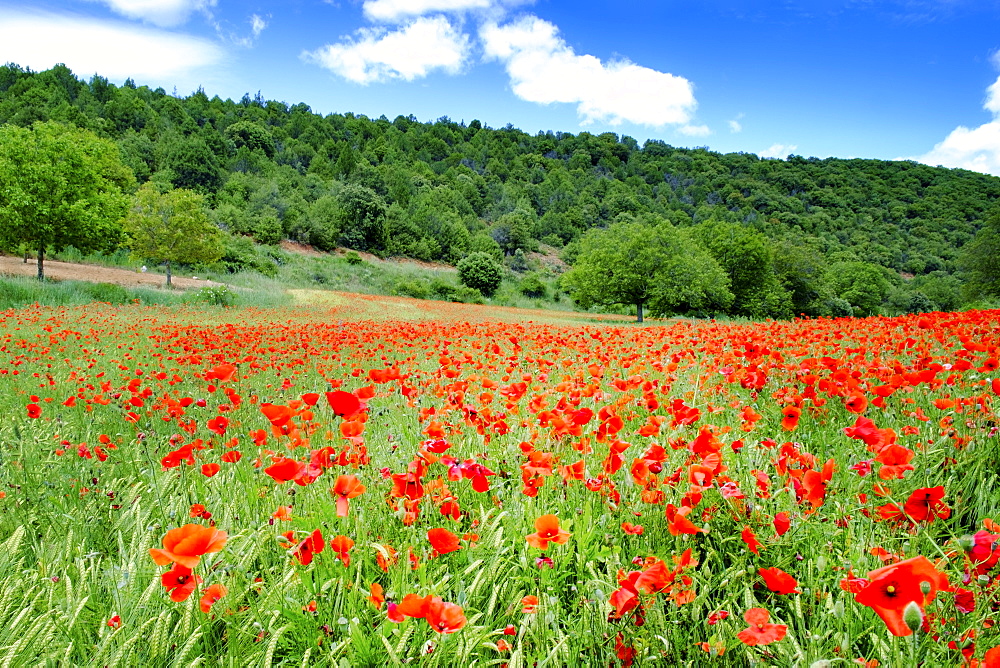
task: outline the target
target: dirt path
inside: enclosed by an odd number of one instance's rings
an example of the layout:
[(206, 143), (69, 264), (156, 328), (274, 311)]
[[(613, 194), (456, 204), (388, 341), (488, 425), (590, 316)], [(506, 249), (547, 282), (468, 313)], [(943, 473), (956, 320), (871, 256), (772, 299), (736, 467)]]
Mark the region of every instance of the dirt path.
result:
[[(99, 283), (110, 283), (131, 287), (140, 286), (165, 287), (165, 274), (149, 272), (145, 273), (124, 269), (46, 260), (44, 264), (45, 277), (57, 280), (75, 280)], [(28, 263), (24, 263), (22, 257), (0, 256), (0, 274), (36, 277), (38, 268), (32, 258)], [(171, 282), (174, 287), (184, 289), (198, 288), (219, 284), (205, 279), (196, 279), (174, 275)]]

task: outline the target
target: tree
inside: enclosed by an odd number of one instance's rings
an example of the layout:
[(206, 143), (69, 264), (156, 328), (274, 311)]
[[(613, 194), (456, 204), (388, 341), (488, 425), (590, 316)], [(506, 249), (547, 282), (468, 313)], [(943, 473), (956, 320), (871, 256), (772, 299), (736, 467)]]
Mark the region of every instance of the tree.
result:
[(474, 252), (460, 261), (457, 266), (459, 278), (463, 285), (479, 290), (483, 295), (488, 297), (493, 295), (499, 287), (503, 278), (503, 269), (493, 258), (490, 254), (483, 252)]
[(967, 273), (967, 296), (974, 299), (982, 295), (1000, 296), (1000, 210), (989, 217), (983, 227), (979, 230), (974, 239), (963, 247), (960, 257), (960, 265)]
[(605, 229), (593, 229), (583, 237), (576, 263), (562, 280), (576, 301), (586, 308), (593, 305), (631, 304), (636, 306), (637, 322), (643, 322), (643, 309), (647, 306), (654, 315), (715, 308), (726, 309), (733, 302), (733, 295), (729, 290), (729, 278), (716, 261), (700, 246), (683, 231), (660, 219), (651, 216), (647, 222), (623, 220)]
[(190, 190), (181, 189), (171, 190), (161, 194), (152, 184), (146, 184), (136, 193), (132, 208), (125, 221), (125, 229), (128, 239), (127, 244), (138, 257), (166, 264), (166, 285), (171, 287), (171, 263), (213, 262), (223, 257), (222, 237), (219, 229), (209, 219), (205, 209), (203, 196)]
[(135, 186), (134, 175), (122, 162), (116, 145), (89, 132), (52, 122), (44, 122), (25, 128), (8, 125), (0, 127), (0, 243), (8, 247), (23, 244), (37, 251), (38, 279), (44, 279), (44, 256), (47, 249), (60, 250), (71, 245), (84, 252), (115, 248), (121, 237), (120, 221), (128, 208), (128, 197), (125, 193)]
[(343, 245), (353, 249), (365, 251), (381, 251), (386, 247), (387, 237), (386, 215), (387, 211), (386, 203), (379, 195), (369, 188), (355, 184), (347, 184), (341, 189), (338, 198), (341, 209), (337, 220), (341, 235), (340, 241)]
[(834, 295), (850, 304), (855, 316), (868, 316), (877, 314), (880, 306), (889, 293), (891, 286), (886, 276), (886, 269), (877, 265), (861, 262), (837, 262), (830, 266), (826, 272), (827, 284)]

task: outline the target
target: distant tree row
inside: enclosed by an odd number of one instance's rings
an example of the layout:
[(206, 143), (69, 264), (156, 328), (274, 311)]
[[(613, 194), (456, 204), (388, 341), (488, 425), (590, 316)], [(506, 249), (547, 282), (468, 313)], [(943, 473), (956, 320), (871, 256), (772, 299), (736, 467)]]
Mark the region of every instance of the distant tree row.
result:
[[(0, 68), (0, 123), (22, 129), (47, 120), (67, 124), (115, 146), (136, 181), (123, 192), (148, 183), (147, 194), (183, 190), (198, 194), (212, 223), (222, 232), (223, 253), (231, 253), (243, 236), (268, 245), (289, 238), (327, 251), (340, 246), (381, 254), (457, 263), (470, 255), (485, 254), (500, 262), (545, 246), (558, 248), (567, 261), (585, 260), (565, 283), (585, 305), (608, 302), (586, 288), (595, 250), (606, 243), (604, 230), (649, 241), (655, 246), (711, 258), (690, 280), (711, 282), (725, 274), (725, 288), (678, 297), (661, 284), (656, 293), (619, 300), (657, 310), (714, 309), (757, 317), (875, 311), (891, 302), (896, 309), (952, 308), (993, 288), (968, 263), (990, 245), (988, 219), (1000, 200), (1000, 179), (973, 172), (930, 167), (912, 162), (801, 158), (769, 160), (745, 153), (718, 154), (704, 149), (684, 149), (607, 133), (525, 133), (511, 127), (497, 129), (443, 118), (424, 124), (411, 116), (373, 119), (351, 113), (319, 115), (304, 104), (291, 105), (247, 95), (238, 101), (210, 97), (201, 89), (185, 97), (126, 81), (120, 88), (97, 74), (84, 82), (62, 65), (37, 73), (9, 64)], [(875, 286), (876, 305), (849, 286)]]

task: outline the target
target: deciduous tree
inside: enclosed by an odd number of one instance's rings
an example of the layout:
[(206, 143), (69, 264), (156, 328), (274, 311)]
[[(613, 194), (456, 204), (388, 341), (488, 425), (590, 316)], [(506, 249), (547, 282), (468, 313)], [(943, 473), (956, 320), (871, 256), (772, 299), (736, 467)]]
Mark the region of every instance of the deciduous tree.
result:
[(716, 261), (700, 246), (683, 231), (654, 216), (644, 221), (624, 220), (604, 229), (591, 230), (583, 237), (577, 262), (563, 280), (575, 300), (583, 306), (625, 304), (636, 305), (637, 322), (643, 322), (643, 312), (646, 307), (655, 315), (705, 309), (725, 309), (732, 303), (733, 295), (729, 289), (729, 278)]
[(209, 220), (204, 204), (204, 197), (190, 190), (178, 189), (161, 193), (151, 184), (146, 184), (136, 193), (132, 208), (125, 221), (125, 229), (128, 239), (127, 244), (137, 256), (152, 261), (166, 263), (166, 285), (171, 286), (171, 263), (215, 262), (223, 255), (221, 231)]
[(121, 219), (128, 209), (128, 192), (135, 184), (133, 173), (123, 165), (116, 145), (90, 132), (52, 122), (41, 122), (25, 128), (8, 125), (0, 127), (0, 243), (8, 247), (24, 244), (37, 252), (38, 279), (44, 279), (44, 256), (47, 249), (60, 250), (71, 245), (84, 252), (115, 248), (121, 237)]

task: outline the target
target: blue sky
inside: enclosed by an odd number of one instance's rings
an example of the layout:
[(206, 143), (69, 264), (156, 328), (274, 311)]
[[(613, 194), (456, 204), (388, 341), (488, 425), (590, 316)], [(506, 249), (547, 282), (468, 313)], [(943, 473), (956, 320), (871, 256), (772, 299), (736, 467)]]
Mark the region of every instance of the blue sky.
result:
[(55, 0), (16, 4), (0, 0), (0, 60), (42, 70), (62, 61), (84, 79), (97, 72), (119, 83), (126, 78), (186, 95), (201, 85), (208, 94), (237, 99), (247, 92), (291, 103), (304, 102), (320, 113), (353, 112), (375, 117), (412, 114), (426, 122), (442, 116), (500, 127), (509, 123), (525, 131), (610, 132), (727, 152), (740, 151), (773, 157), (801, 155), (915, 160), (1000, 174), (1000, 0), (659, 0), (305, 0), (230, 2), (223, 0)]

